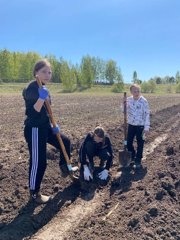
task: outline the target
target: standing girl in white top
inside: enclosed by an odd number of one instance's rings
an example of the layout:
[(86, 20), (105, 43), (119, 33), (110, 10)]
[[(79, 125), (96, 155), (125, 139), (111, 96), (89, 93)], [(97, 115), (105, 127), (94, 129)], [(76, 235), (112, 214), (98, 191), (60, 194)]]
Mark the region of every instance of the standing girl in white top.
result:
[[(134, 168), (136, 169), (141, 168), (141, 160), (143, 156), (143, 152), (144, 142), (145, 136), (148, 134), (150, 126), (150, 113), (148, 101), (141, 95), (140, 90), (140, 86), (136, 84), (134, 84), (130, 86), (130, 89), (132, 96), (131, 96), (127, 98), (127, 111), (128, 127), (127, 140), (127, 144), (128, 152), (129, 150), (132, 154), (132, 161), (134, 161)], [(137, 149), (135, 150), (133, 143), (136, 136), (137, 144)], [(126, 102), (126, 99), (123, 100)]]

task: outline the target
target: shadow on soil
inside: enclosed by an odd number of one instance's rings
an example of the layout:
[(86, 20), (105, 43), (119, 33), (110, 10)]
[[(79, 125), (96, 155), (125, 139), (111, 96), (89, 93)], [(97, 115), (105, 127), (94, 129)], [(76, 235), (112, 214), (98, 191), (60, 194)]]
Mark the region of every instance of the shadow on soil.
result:
[(1, 228), (0, 240), (22, 240), (29, 239), (33, 235), (41, 228), (49, 222), (62, 208), (66, 208), (76, 200), (79, 195), (82, 199), (86, 201), (90, 201), (94, 197), (96, 189), (105, 186), (107, 183), (107, 181), (100, 181), (97, 177), (97, 173), (96, 173), (92, 182), (80, 181), (80, 184), (73, 183), (69, 186), (65, 188), (62, 192), (58, 192), (50, 202), (42, 207), (35, 203), (29, 202), (19, 210), (19, 214), (13, 220), (13, 221), (6, 225)]
[(109, 177), (107, 180), (100, 180), (98, 176), (99, 173), (102, 169), (98, 167), (95, 167), (93, 175), (93, 181), (84, 181), (82, 178), (82, 176), (80, 177), (81, 181), (81, 198), (86, 201), (89, 201), (93, 199), (95, 195), (97, 189), (100, 189), (107, 185), (109, 181)]
[(38, 211), (38, 204), (31, 202), (29, 202), (19, 210), (19, 214), (14, 218), (12, 222), (4, 226), (1, 230), (0, 236), (0, 240), (17, 240), (28, 239), (51, 220), (57, 212), (61, 210), (62, 206), (64, 208), (66, 207), (76, 200), (80, 193), (80, 187), (72, 183), (71, 185), (66, 188), (61, 192), (58, 192), (51, 201)]
[[(133, 167), (129, 167), (127, 168), (122, 170), (121, 175), (118, 177), (116, 177), (112, 180), (110, 190), (110, 196), (111, 196), (117, 191), (121, 192), (119, 193), (127, 192), (130, 188), (132, 184), (132, 182), (137, 181), (138, 181), (144, 178), (147, 173), (147, 169), (146, 167), (140, 168), (142, 169), (136, 170), (136, 171), (131, 168)], [(120, 172), (120, 169), (119, 170)]]

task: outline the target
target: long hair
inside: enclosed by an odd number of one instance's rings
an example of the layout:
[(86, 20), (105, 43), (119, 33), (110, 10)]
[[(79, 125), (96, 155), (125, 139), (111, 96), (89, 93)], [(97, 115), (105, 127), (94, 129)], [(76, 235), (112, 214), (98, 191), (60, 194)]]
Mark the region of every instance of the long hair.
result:
[(104, 128), (100, 126), (97, 126), (94, 131), (94, 135), (95, 134), (100, 138), (104, 138), (105, 134)]
[(105, 142), (105, 131), (103, 127), (99, 126), (97, 126), (94, 130), (93, 135), (97, 135), (98, 137), (103, 139), (102, 143), (104, 146)]
[(46, 66), (51, 67), (51, 66), (50, 62), (46, 59), (43, 59), (39, 60), (39, 61), (35, 63), (33, 71), (33, 76), (35, 77), (37, 72), (42, 68)]

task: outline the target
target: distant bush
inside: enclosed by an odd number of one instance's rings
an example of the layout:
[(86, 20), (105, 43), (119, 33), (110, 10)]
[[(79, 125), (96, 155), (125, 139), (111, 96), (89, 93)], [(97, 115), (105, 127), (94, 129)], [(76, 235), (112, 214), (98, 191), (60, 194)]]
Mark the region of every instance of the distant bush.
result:
[(72, 87), (74, 86), (70, 87), (68, 88), (69, 87), (64, 88), (66, 87), (63, 87), (62, 92), (65, 93), (72, 93), (76, 91), (76, 87)]
[(176, 87), (176, 93), (180, 93), (180, 83), (178, 83)]
[(154, 93), (156, 88), (156, 83), (153, 81), (151, 80), (147, 82), (143, 82), (141, 85), (141, 89), (142, 93)]
[(167, 85), (166, 90), (167, 93), (172, 93), (172, 87), (169, 85)]
[(85, 90), (89, 89), (89, 87), (87, 86), (80, 86), (75, 89), (79, 92), (81, 92)]
[(121, 93), (122, 92), (124, 88), (124, 84), (122, 83), (117, 83), (113, 84), (112, 88), (112, 92), (117, 93)]

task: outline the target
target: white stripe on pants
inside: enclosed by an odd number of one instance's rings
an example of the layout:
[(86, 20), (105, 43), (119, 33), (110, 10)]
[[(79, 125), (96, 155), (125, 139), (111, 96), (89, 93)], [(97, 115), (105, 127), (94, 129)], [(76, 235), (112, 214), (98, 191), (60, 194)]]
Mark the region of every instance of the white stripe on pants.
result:
[(30, 175), (30, 190), (35, 190), (36, 179), (38, 164), (38, 128), (32, 128), (32, 163)]

